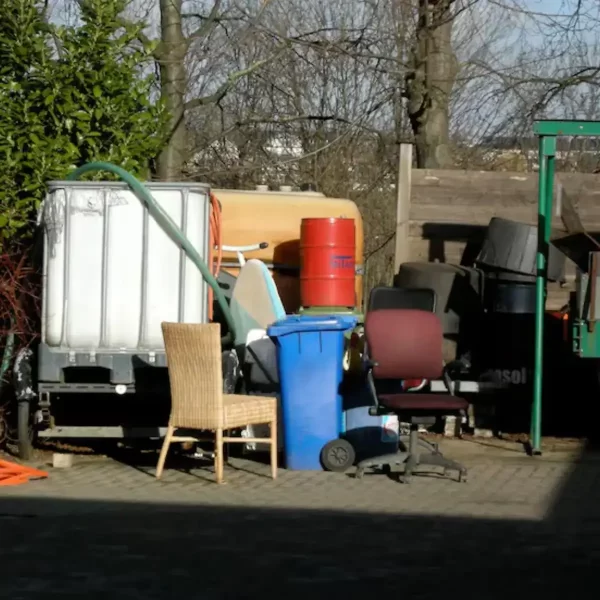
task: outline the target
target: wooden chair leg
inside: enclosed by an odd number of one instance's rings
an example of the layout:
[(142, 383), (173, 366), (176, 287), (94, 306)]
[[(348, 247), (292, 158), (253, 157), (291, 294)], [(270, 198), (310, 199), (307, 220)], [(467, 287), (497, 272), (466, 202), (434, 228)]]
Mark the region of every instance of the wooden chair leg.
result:
[(168, 451), (170, 445), (174, 434), (174, 427), (169, 424), (163, 443), (159, 457), (156, 472), (156, 478), (160, 479), (162, 475)]
[(217, 484), (222, 484), (224, 477), (224, 456), (223, 429), (217, 429), (216, 433), (215, 448), (215, 470), (216, 480)]
[(271, 446), (270, 450), (271, 454), (270, 458), (271, 466), (271, 471), (272, 479), (277, 479), (278, 463), (278, 441), (277, 420), (275, 419), (270, 423), (271, 437)]

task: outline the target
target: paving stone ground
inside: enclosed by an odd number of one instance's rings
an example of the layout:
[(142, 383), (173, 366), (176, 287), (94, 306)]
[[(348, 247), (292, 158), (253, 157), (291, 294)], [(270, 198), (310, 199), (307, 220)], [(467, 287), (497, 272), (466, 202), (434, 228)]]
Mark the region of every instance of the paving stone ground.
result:
[(196, 462), (187, 470), (168, 469), (160, 483), (153, 476), (156, 456), (139, 457), (134, 465), (107, 457), (76, 457), (73, 468), (51, 471), (49, 479), (13, 488), (0, 488), (0, 597), (15, 600), (62, 598), (194, 599), (279, 597), (294, 593), (321, 598), (363, 598), (383, 593), (427, 599), (458, 594), (466, 598), (562, 598), (595, 589), (600, 555), (600, 456), (590, 453), (579, 459), (573, 452), (550, 453), (531, 459), (520, 452), (461, 441), (443, 442), (445, 453), (465, 463), (471, 471), (466, 485), (435, 477), (415, 477), (410, 485), (402, 485), (382, 474), (367, 476), (360, 482), (345, 474), (281, 472), (276, 482), (269, 480), (267, 466), (236, 458), (226, 472), (227, 485), (214, 485), (211, 471)]

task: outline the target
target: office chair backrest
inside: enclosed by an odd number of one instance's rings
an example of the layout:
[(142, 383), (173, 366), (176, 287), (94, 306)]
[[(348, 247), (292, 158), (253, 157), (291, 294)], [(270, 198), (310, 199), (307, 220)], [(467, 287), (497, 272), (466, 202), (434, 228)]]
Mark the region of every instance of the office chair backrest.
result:
[(436, 299), (436, 295), (434, 290), (427, 288), (409, 288), (381, 286), (377, 286), (372, 289), (369, 298), (368, 307), (368, 311), (388, 309), (417, 309), (431, 312), (435, 312)]
[(443, 337), (441, 321), (434, 313), (421, 310), (406, 310), (384, 309), (368, 312), (365, 319), (365, 334), (368, 350), (369, 359), (377, 363), (373, 370), (373, 374), (376, 379), (434, 379), (442, 376), (443, 366), (442, 343)]

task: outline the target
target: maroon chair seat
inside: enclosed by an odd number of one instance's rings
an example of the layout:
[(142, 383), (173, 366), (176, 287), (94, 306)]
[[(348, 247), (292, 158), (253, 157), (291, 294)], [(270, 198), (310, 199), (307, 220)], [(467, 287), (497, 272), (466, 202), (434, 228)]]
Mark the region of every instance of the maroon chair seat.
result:
[(399, 412), (422, 411), (442, 412), (447, 411), (454, 413), (468, 408), (468, 402), (460, 397), (442, 394), (428, 393), (423, 394), (417, 393), (405, 393), (401, 394), (386, 394), (378, 395), (379, 403), (384, 407), (390, 410)]

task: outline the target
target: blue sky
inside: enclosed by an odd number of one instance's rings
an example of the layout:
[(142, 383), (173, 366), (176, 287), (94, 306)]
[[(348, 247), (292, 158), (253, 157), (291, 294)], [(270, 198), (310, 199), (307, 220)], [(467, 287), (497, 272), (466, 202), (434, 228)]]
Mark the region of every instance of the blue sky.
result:
[(559, 13), (564, 12), (564, 8), (562, 5), (564, 4), (563, 0), (525, 0), (525, 5), (530, 9), (536, 11), (548, 13)]
[(571, 3), (564, 0), (524, 0), (525, 6), (529, 9), (536, 12), (551, 14), (563, 14), (571, 12), (567, 5)]

